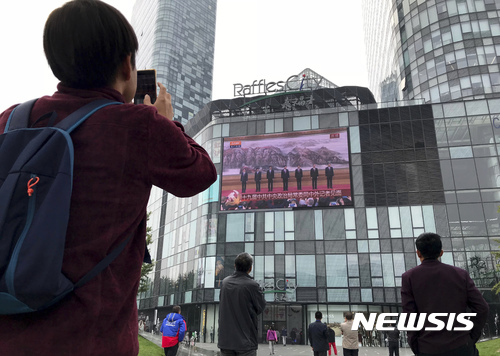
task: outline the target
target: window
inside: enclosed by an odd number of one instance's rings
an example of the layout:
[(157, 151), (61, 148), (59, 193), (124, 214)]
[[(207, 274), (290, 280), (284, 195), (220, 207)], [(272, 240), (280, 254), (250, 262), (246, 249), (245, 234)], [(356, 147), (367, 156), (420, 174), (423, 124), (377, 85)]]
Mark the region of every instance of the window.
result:
[[(327, 287), (348, 287), (347, 270), (347, 266), (346, 255), (325, 255), (326, 265), (326, 271), (333, 271), (336, 273), (327, 273)], [(351, 265), (348, 266), (351, 268)]]
[[(297, 283), (300, 287), (316, 287), (316, 264), (314, 255), (297, 255), (296, 258)], [(346, 268), (345, 257), (344, 258), (344, 269)]]

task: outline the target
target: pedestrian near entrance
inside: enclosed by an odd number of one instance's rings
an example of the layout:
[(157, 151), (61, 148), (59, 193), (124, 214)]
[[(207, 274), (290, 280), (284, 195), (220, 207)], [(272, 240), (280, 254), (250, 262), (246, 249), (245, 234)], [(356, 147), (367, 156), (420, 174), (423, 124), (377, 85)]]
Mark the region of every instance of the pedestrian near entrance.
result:
[(234, 274), (225, 278), (222, 282), (220, 294), (219, 312), (218, 347), (221, 351), (221, 356), (256, 356), (258, 347), (258, 315), (262, 313), (266, 303), (258, 283), (253, 280), (249, 275), (252, 270), (253, 260), (252, 256), (245, 252), (239, 254), (234, 261), (235, 270)]
[(399, 344), (400, 332), (395, 326), (394, 330), (389, 330), (387, 333), (387, 338), (389, 350), (389, 356), (399, 356)]
[(352, 330), (353, 318), (353, 314), (350, 312), (345, 312), (345, 322), (341, 324), (341, 330), (343, 337), (342, 343), (343, 353), (344, 356), (358, 356), (359, 351), (358, 334), (358, 330)]
[(281, 332), (281, 336), (283, 341), (283, 346), (286, 346), (287, 334), (287, 329), (284, 327), (283, 327)]
[(267, 334), (266, 338), (269, 344), (270, 354), (271, 355), (275, 354), (274, 353), (274, 346), (278, 338), (277, 335), (276, 331), (274, 330), (274, 326), (270, 326), (267, 332)]
[(297, 335), (295, 327), (294, 329), (293, 327), (290, 335), (292, 344), (293, 345), (295, 345), (297, 343), (296, 338)]
[(314, 356), (326, 356), (329, 348), (327, 332), (327, 325), (321, 322), (322, 318), (322, 314), (319, 310), (315, 314), (316, 321), (310, 324), (309, 327), (308, 337), (309, 337), (310, 344), (313, 350)]
[(172, 308), (172, 313), (168, 314), (164, 320), (161, 326), (160, 331), (162, 334), (162, 346), (164, 349), (165, 356), (174, 356), (177, 354), (179, 343), (183, 341), (186, 331), (186, 322), (181, 314), (181, 307), (177, 305)]
[(329, 345), (328, 354), (330, 356), (331, 356), (331, 349), (333, 348), (335, 356), (337, 356), (337, 352), (336, 343), (335, 336), (336, 338), (335, 331), (330, 327), (328, 327), (327, 330), (327, 336)]

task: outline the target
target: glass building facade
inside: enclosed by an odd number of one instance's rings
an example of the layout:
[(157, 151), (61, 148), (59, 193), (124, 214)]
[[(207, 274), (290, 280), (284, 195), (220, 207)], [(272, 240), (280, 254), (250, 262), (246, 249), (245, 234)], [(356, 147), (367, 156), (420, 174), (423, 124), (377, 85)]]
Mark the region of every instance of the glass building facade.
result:
[(421, 98), (428, 102), (441, 102), (465, 99), (494, 97), (500, 90), (499, 58), (500, 54), (500, 2), (493, 0), (363, 0), (365, 31), (365, 41), (367, 49), (369, 82), (377, 101), (383, 102)]
[(202, 1), (190, 0), (137, 0), (134, 6), (132, 18), (132, 24), (139, 40), (139, 50), (137, 58), (137, 69), (156, 69), (158, 81), (165, 85), (172, 98), (174, 110), (174, 119), (184, 124), (190, 119), (211, 100), (217, 0)]
[[(353, 206), (300, 209), (288, 208), (276, 210), (239, 210), (221, 211), (220, 179), (208, 190), (192, 198), (182, 199), (169, 195), (165, 201), (162, 191), (154, 191), (151, 196), (152, 215), (149, 221), (154, 237), (151, 252), (157, 261), (150, 289), (138, 297), (139, 311), (153, 318), (156, 312), (160, 319), (176, 304), (181, 304), (190, 331), (201, 332), (201, 341), (209, 342), (211, 331), (217, 342), (218, 306), (221, 279), (233, 273), (234, 257), (245, 250), (254, 256), (253, 278), (263, 287), (268, 303), (259, 323), (261, 340), (265, 341), (264, 332), (272, 322), (280, 330), (284, 326), (304, 331), (303, 342), (307, 339), (307, 325), (314, 320), (314, 311), (323, 311), (325, 322), (332, 324), (343, 322), (343, 312), (400, 312), (401, 274), (418, 264), (414, 239), (422, 232), (436, 232), (442, 236), (444, 253), (441, 261), (467, 269), (490, 306), (491, 315), (482, 336), (497, 334), (494, 316), (499, 308), (498, 297), (490, 290), (500, 277), (492, 251), (498, 251), (500, 191), (500, 168), (498, 157), (500, 146), (500, 98), (429, 104), (405, 101), (390, 104), (350, 104), (334, 105), (321, 90), (303, 94), (312, 100), (312, 107), (284, 107), (271, 113), (266, 105), (260, 114), (243, 112), (238, 99), (210, 102), (185, 128), (209, 153), (221, 175), (223, 162), (223, 142), (225, 138), (327, 129), (346, 128), (348, 132)], [(363, 332), (364, 345), (383, 344), (382, 334)], [(293, 101), (293, 93), (280, 93), (283, 102)], [(315, 105), (322, 99), (330, 106)]]

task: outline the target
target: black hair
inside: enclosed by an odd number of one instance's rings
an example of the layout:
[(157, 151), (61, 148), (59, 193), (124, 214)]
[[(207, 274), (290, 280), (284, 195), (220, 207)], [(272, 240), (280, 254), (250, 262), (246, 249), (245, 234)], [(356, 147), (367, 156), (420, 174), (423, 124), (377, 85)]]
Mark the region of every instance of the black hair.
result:
[(253, 262), (253, 257), (248, 253), (244, 252), (237, 255), (237, 256), (235, 260), (235, 267), (236, 271), (244, 272), (248, 272), (252, 266)]
[(352, 320), (353, 318), (353, 316), (352, 312), (346, 312), (345, 314), (345, 318), (348, 320)]
[(318, 311), (315, 313), (315, 318), (318, 320), (322, 319), (322, 312)]
[(173, 305), (172, 312), (176, 313), (180, 313), (181, 311), (181, 307), (179, 305), (175, 305), (174, 307)]
[(439, 256), (442, 249), (442, 245), (441, 238), (438, 234), (434, 233), (421, 233), (416, 240), (416, 246), (417, 250), (421, 253), (424, 259), (437, 259)]
[(70, 87), (83, 89), (100, 88), (113, 85), (119, 68), (127, 56), (131, 54), (131, 64), (135, 69), (135, 55), (138, 49), (138, 42), (133, 28), (124, 16), (115, 8), (98, 0), (74, 0), (51, 12), (45, 24), (43, 39), (44, 51), (50, 67), (54, 75), (64, 84)]

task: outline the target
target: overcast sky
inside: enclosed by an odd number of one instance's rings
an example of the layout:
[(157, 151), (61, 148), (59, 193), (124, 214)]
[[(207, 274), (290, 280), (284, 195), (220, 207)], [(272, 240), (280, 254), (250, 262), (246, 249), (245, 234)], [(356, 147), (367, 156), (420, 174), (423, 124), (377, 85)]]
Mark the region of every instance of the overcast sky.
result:
[[(228, 99), (233, 97), (233, 83), (250, 84), (255, 80), (264, 79), (268, 82), (284, 80), (306, 68), (310, 68), (339, 86), (349, 85), (368, 86), (362, 24), (361, 0), (310, 0), (306, 1), (290, 0), (218, 0), (213, 90), (213, 99)], [(0, 60), (0, 82), (2, 87), (0, 98), (0, 112), (14, 104), (54, 92), (58, 81), (52, 74), (43, 53), (42, 37), (44, 24), (51, 11), (67, 2), (58, 0), (30, 0), (21, 2), (4, 1), (0, 13), (0, 34), (2, 49)], [(135, 0), (104, 0), (118, 9), (130, 20)]]

